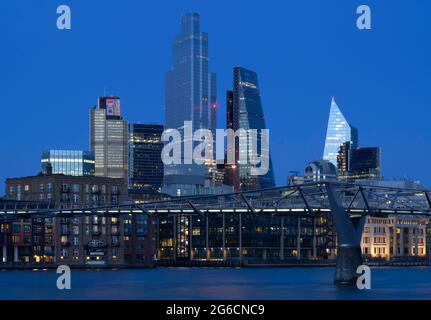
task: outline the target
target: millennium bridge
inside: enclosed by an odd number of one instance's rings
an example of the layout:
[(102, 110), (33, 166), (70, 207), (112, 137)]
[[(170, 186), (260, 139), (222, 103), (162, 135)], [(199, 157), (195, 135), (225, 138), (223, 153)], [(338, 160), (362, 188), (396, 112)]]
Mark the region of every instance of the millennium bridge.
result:
[(424, 190), (403, 189), (350, 183), (323, 181), (263, 190), (228, 194), (191, 197), (181, 197), (163, 201), (136, 203), (127, 203), (115, 206), (84, 208), (52, 208), (50, 204), (44, 203), (34, 203), (6, 202), (0, 205), (0, 219), (20, 219), (44, 217), (59, 217), (92, 216), (147, 215), (159, 219), (170, 217), (192, 217), (197, 215), (208, 221), (208, 217), (216, 216), (224, 218), (225, 214), (238, 215), (239, 225), (238, 231), (240, 254), (243, 239), (241, 223), (245, 216), (257, 217), (267, 215), (280, 217), (309, 215), (314, 216), (325, 214), (331, 217), (337, 236), (337, 261), (335, 277), (335, 283), (353, 283), (357, 278), (356, 270), (362, 263), (362, 257), (360, 245), (363, 229), (367, 216), (381, 216), (394, 215), (431, 217), (431, 192)]

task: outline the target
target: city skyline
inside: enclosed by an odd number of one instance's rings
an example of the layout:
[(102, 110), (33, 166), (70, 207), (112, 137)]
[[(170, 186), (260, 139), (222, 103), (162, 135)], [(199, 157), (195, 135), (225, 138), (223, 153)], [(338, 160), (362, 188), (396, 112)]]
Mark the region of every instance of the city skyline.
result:
[(288, 301), (394, 301), (431, 299), (431, 235), (431, 89), (430, 0), (403, 1), (311, 0), (294, 1), (198, 0), (120, 1), (116, 0), (14, 1), (0, 1), (0, 40), (0, 92), (2, 107), (0, 177), (0, 282), (4, 284), (0, 300), (137, 301), (160, 317), (208, 318), (246, 316), (278, 318)]
[[(402, 132), (394, 132), (401, 124), (400, 116), (376, 110), (378, 104), (386, 101), (401, 110), (402, 101), (407, 102), (415, 101), (416, 105), (409, 106), (409, 110), (414, 110), (426, 113), (425, 107), (429, 98), (425, 93), (420, 91), (422, 87), (414, 89), (407, 82), (403, 82), (406, 91), (401, 93), (393, 94), (392, 101), (389, 92), (398, 87), (393, 83), (386, 92), (369, 99), (374, 91), (359, 87), (347, 86), (338, 89), (335, 80), (330, 81), (333, 85), (322, 90), (301, 86), (303, 91), (307, 90), (312, 99), (304, 97), (300, 94), (291, 92), (297, 101), (302, 98), (303, 105), (292, 103), (292, 97), (285, 98), (287, 102), (285, 107), (289, 111), (283, 111), (284, 107), (279, 107), (280, 101), (286, 101), (280, 95), (274, 94), (273, 84), (280, 79), (276, 72), (283, 73), (281, 69), (268, 68), (276, 75), (264, 70), (264, 63), (258, 58), (243, 58), (232, 59), (231, 63), (217, 62), (220, 57), (220, 51), (223, 47), (220, 42), (221, 32), (214, 29), (214, 17), (209, 16), (207, 7), (205, 10), (197, 10), (203, 18), (203, 28), (209, 32), (212, 38), (210, 50), (212, 70), (217, 72), (223, 78), (229, 78), (230, 74), (221, 69), (231, 68), (235, 65), (244, 65), (257, 71), (264, 78), (261, 82), (268, 127), (271, 131), (271, 149), (276, 175), (277, 185), (284, 185), (289, 171), (294, 170), (302, 171), (307, 163), (320, 158), (323, 149), (324, 133), (328, 111), (328, 101), (332, 95), (336, 95), (347, 117), (361, 132), (361, 145), (379, 145), (383, 151), (383, 175), (388, 178), (405, 176), (411, 178), (420, 180), (430, 186), (430, 177), (425, 175), (428, 163), (424, 163), (425, 168), (418, 169), (420, 164), (428, 153), (427, 134), (421, 123), (426, 124), (424, 114), (420, 116), (411, 115), (414, 120), (402, 127)], [(33, 135), (37, 141), (31, 144), (23, 143), (23, 137), (21, 132), (17, 133), (17, 137), (12, 137), (4, 146), (19, 158), (17, 159), (2, 159), (2, 167), (7, 169), (2, 171), (0, 175), (3, 180), (7, 177), (31, 175), (36, 173), (39, 166), (38, 159), (42, 150), (53, 148), (64, 149), (76, 149), (89, 150), (87, 139), (88, 130), (86, 117), (89, 105), (96, 97), (103, 94), (93, 89), (108, 85), (109, 94), (114, 93), (122, 98), (124, 118), (131, 122), (154, 122), (163, 123), (163, 99), (158, 99), (144, 97), (144, 103), (141, 95), (142, 89), (148, 82), (147, 76), (142, 76), (140, 82), (133, 82), (132, 89), (126, 91), (122, 84), (115, 81), (98, 79), (91, 87), (92, 92), (88, 89), (76, 100), (66, 101), (62, 100), (66, 110), (70, 103), (75, 104), (76, 114), (59, 112), (62, 120), (66, 115), (70, 115), (68, 122), (71, 126), (71, 132), (59, 129), (59, 124), (53, 123), (51, 118), (45, 116), (42, 122), (35, 113), (35, 118), (50, 129), (44, 130), (43, 126), (37, 126), (37, 132)], [(48, 101), (43, 107), (41, 114), (49, 113), (55, 100), (60, 98), (59, 93), (53, 92), (53, 97), (46, 94), (41, 88), (35, 89), (27, 85), (25, 79), (22, 84), (16, 81), (21, 73), (11, 73), (13, 69), (8, 68), (6, 73), (11, 80), (11, 89), (22, 88), (31, 93), (37, 90), (37, 97), (42, 101)], [(314, 116), (307, 115), (306, 121), (313, 127), (312, 133), (307, 132), (308, 126), (302, 127), (291, 125), (292, 129), (282, 124), (282, 119), (276, 119), (280, 111), (285, 122), (292, 123), (291, 119), (301, 119), (306, 115), (298, 109), (304, 109), (308, 105)], [(175, 24), (166, 20), (169, 37), (161, 37), (165, 47), (171, 45), (170, 40), (176, 32), (175, 25), (182, 14), (170, 13), (175, 19)], [(12, 100), (9, 91), (4, 98), (12, 110), (6, 110), (6, 120), (12, 120), (14, 115), (13, 109), (17, 106), (16, 101)], [(81, 91), (81, 86), (62, 86), (60, 93), (64, 95), (66, 100), (77, 91)], [(224, 105), (223, 94), (225, 89), (229, 88), (224, 80), (219, 87), (217, 98)], [(74, 42), (78, 41), (73, 33), (79, 34), (84, 31), (79, 27), (79, 19), (76, 32), (73, 28), (71, 35), (62, 36)], [(352, 22), (348, 34), (357, 40), (361, 39), (366, 42), (365, 36), (357, 35)], [(54, 34), (49, 36), (61, 45), (69, 46), (60, 36)], [(39, 142), (41, 135), (46, 135), (50, 132), (59, 132), (63, 133), (56, 136), (51, 135)], [(125, 72), (134, 65), (142, 67), (143, 63), (133, 59), (135, 63), (130, 65), (126, 64)], [(125, 62), (116, 63), (113, 59), (112, 64), (119, 75), (123, 72), (117, 68)], [(223, 128), (223, 111), (219, 110), (219, 127)], [(421, 5), (417, 5), (410, 9), (418, 16)], [(158, 92), (163, 92), (163, 84), (159, 82), (149, 86), (160, 87)], [(298, 84), (287, 88), (297, 89), (305, 82), (301, 79)], [(322, 70), (313, 74), (322, 77), (328, 75)], [(170, 59), (163, 58), (162, 64), (169, 67)], [(355, 59), (343, 61), (348, 65), (353, 67)], [(378, 87), (378, 83), (370, 81), (369, 88)], [(14, 47), (19, 45), (10, 39), (5, 40)], [(105, 9), (107, 14), (116, 6), (112, 5)], [(417, 79), (418, 85), (423, 85), (427, 81)], [(77, 3), (74, 11), (84, 10)], [(135, 34), (144, 34), (146, 30), (142, 28)], [(166, 68), (157, 70), (162, 77)], [(423, 61), (423, 67), (427, 70), (430, 66)], [(162, 56), (170, 56), (169, 48)], [(266, 29), (259, 23), (260, 32)], [(20, 150), (13, 146), (12, 142), (17, 143)], [(399, 144), (402, 144), (404, 152), (400, 152)], [(158, 107), (153, 107), (154, 101), (158, 101)], [(343, 5), (340, 10), (345, 10), (348, 5)], [(23, 119), (25, 129), (28, 120)], [(146, 104), (145, 99), (149, 100), (150, 108)], [(341, 71), (337, 69), (336, 75), (340, 75)], [(21, 138), (21, 144), (14, 139)], [(21, 30), (21, 35), (26, 35), (25, 31)], [(2, 185), (0, 191), (2, 195), (4, 186)], [(48, 69), (53, 68), (45, 62)], [(62, 81), (69, 83), (66, 77)], [(77, 81), (80, 77), (75, 77), (73, 81)], [(365, 100), (370, 105), (362, 104)], [(303, 145), (308, 145), (305, 152)], [(38, 9), (43, 13), (44, 7)], [(257, 10), (257, 6), (249, 10)], [(331, 66), (331, 58), (327, 63)], [(20, 163), (22, 167), (15, 167)], [(426, 46), (423, 51), (429, 50)], [(419, 92), (415, 97), (414, 92)], [(23, 97), (23, 102), (28, 98)], [(404, 70), (404, 74), (410, 74)], [(306, 32), (312, 33), (311, 29)], [(216, 51), (213, 55), (211, 50)], [(150, 109), (155, 111), (146, 112)], [(378, 11), (380, 6), (376, 5)], [(75, 6), (72, 0), (71, 5)], [(391, 103), (397, 100), (396, 104)], [(304, 49), (308, 46), (304, 44)]]

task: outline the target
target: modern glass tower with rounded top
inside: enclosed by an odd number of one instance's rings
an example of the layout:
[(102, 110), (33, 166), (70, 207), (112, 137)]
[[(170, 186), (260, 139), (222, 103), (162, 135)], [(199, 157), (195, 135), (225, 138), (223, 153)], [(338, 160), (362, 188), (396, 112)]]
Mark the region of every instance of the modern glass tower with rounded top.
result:
[[(237, 157), (237, 175), (239, 183), (239, 191), (245, 191), (266, 189), (275, 187), (273, 167), (269, 149), (264, 149), (264, 145), (262, 142), (262, 130), (267, 129), (263, 109), (260, 90), (257, 73), (251, 70), (240, 67), (235, 67), (233, 73), (234, 82), (232, 119), (233, 119), (233, 131), (244, 130), (240, 135), (247, 135), (246, 139), (239, 139), (236, 145), (237, 153), (246, 152), (248, 160), (256, 156), (267, 157), (265, 162), (269, 164), (268, 172), (264, 175), (253, 175), (252, 172), (253, 165), (248, 161), (243, 162)], [(251, 141), (250, 130), (257, 130), (256, 150), (253, 150)]]

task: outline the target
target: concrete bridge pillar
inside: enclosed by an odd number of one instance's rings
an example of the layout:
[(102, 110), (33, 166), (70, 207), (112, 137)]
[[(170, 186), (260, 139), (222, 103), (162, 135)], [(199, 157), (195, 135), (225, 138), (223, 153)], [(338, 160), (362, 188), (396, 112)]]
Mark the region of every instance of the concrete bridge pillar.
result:
[(363, 229), (365, 222), (365, 216), (362, 217), (357, 227), (354, 225), (352, 220), (345, 210), (335, 191), (335, 187), (330, 184), (326, 184), (326, 188), (334, 225), (337, 232), (338, 246), (337, 262), (334, 282), (337, 284), (355, 284), (358, 277), (356, 272), (358, 267), (363, 263), (360, 244), (362, 236)]

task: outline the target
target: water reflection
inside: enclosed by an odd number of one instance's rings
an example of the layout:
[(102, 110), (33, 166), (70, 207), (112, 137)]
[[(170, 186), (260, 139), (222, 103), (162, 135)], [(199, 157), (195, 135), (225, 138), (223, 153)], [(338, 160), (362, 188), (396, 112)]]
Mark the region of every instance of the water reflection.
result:
[(0, 299), (7, 299), (177, 299), (181, 300), (198, 299), (270, 299), (278, 300), (291, 299), (331, 300), (329, 299), (431, 299), (431, 268), (382, 268), (372, 269), (372, 290), (360, 291), (353, 287), (333, 285), (334, 270), (330, 268), (292, 268), (220, 269), (204, 268), (200, 269), (186, 268), (174, 268), (143, 270), (135, 269), (95, 270), (72, 270), (72, 291), (61, 291), (56, 288), (57, 275), (54, 269), (47, 270), (9, 271), (0, 273)]

